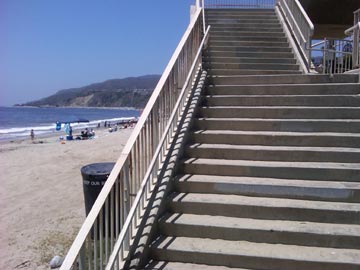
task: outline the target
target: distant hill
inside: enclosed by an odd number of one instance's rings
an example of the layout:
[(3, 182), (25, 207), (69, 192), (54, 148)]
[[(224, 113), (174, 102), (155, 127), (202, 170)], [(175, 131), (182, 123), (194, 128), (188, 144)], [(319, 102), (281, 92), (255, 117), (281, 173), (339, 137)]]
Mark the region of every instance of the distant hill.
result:
[(55, 94), (45, 98), (38, 100), (16, 105), (17, 106), (38, 106), (42, 107), (46, 106), (71, 107), (128, 107), (143, 108), (146, 104), (160, 77), (160, 75), (145, 75), (147, 76), (131, 77), (120, 79), (114, 79), (105, 81), (100, 83), (96, 83), (82, 87), (60, 90)]

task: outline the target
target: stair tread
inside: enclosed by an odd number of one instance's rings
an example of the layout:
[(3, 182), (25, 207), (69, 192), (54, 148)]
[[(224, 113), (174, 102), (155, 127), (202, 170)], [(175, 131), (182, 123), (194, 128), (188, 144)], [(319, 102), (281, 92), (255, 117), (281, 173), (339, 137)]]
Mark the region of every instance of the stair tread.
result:
[(316, 247), (308, 247), (292, 245), (257, 243), (242, 241), (234, 241), (215, 239), (206, 239), (183, 237), (165, 237), (167, 238), (157, 240), (153, 248), (155, 249), (167, 251), (179, 251), (199, 253), (222, 254), (237, 256), (266, 257), (274, 259), (295, 260), (334, 263), (342, 262), (343, 263), (360, 264), (360, 251), (351, 249), (343, 249)]
[(271, 167), (280, 168), (278, 167), (297, 168), (308, 168), (331, 169), (344, 169), (359, 170), (359, 176), (360, 174), (360, 163), (351, 163), (329, 162), (306, 162), (290, 161), (292, 162), (284, 161), (270, 161), (248, 160), (240, 160), (218, 159), (194, 158), (190, 158), (183, 161), (186, 164), (205, 164), (212, 165), (245, 166), (252, 166)]
[(358, 215), (358, 224), (360, 221), (360, 204), (356, 203), (340, 202), (326, 202), (322, 201), (306, 200), (282, 198), (254, 197), (238, 195), (234, 195), (191, 193), (178, 193), (172, 195), (172, 203), (177, 203), (181, 204), (186, 203), (201, 203), (206, 204), (229, 205), (242, 206), (240, 205), (257, 206), (265, 208), (279, 208), (279, 212), (281, 208), (290, 208), (299, 210), (312, 209), (328, 211), (330, 216), (332, 211), (339, 211), (351, 213), (352, 212)]
[(329, 123), (338, 122), (345, 123), (343, 122), (354, 123), (360, 123), (360, 119), (300, 119), (302, 118), (296, 119), (291, 119), (271, 118), (197, 118), (200, 120), (206, 120), (227, 121), (260, 121), (273, 122), (277, 121), (284, 122), (315, 122), (313, 123), (320, 122), (327, 122)]
[[(278, 81), (284, 79), (288, 79), (292, 81), (294, 81), (294, 79), (309, 79), (309, 81), (309, 82), (305, 84), (313, 84), (313, 83), (310, 79), (327, 79), (330, 77), (327, 75), (313, 75), (295, 74), (291, 75), (273, 74), (274, 75), (267, 74), (261, 75), (256, 74), (252, 75), (209, 75), (210, 78), (233, 79), (254, 79), (260, 82), (261, 82), (261, 79), (270, 79), (276, 81)], [(358, 75), (350, 74), (341, 74), (333, 77), (335, 78), (333, 79), (340, 78), (346, 78), (346, 80), (348, 80), (353, 79), (358, 80)], [(248, 85), (253, 86), (260, 85), (264, 85), (264, 83), (254, 83), (252, 84), (245, 84)], [(230, 84), (226, 83), (228, 84), (217, 84), (217, 86), (228, 85), (233, 85), (235, 84)], [(262, 53), (271, 54), (275, 52), (261, 52)], [(255, 52), (251, 52), (249, 53), (256, 54), (256, 52)], [(274, 83), (270, 85), (274, 84), (279, 85), (279, 83)], [(355, 82), (351, 83), (357, 84), (359, 84)], [(218, 51), (221, 52), (227, 52), (225, 51)], [(289, 54), (287, 53), (280, 53), (283, 54)], [(314, 82), (318, 85), (319, 83)], [(281, 52), (277, 52), (275, 53), (279, 53)]]
[(239, 229), (258, 230), (273, 232), (293, 232), (328, 235), (330, 236), (335, 235), (351, 236), (360, 238), (360, 225), (356, 225), (324, 223), (280, 220), (262, 220), (256, 219), (221, 216), (200, 215), (190, 214), (184, 214), (174, 213), (174, 214), (163, 217), (161, 221), (166, 224), (187, 225), (205, 227), (215, 227)]
[(232, 95), (223, 95), (218, 94), (214, 95), (204, 95), (205, 98), (260, 98), (258, 99), (266, 98), (286, 98), (293, 99), (314, 98), (335, 98), (333, 97), (340, 98), (344, 97), (349, 98), (360, 99), (359, 95), (347, 94), (341, 94), (325, 95), (327, 94), (321, 95), (310, 95), (306, 94), (302, 95), (287, 95), (281, 94), (265, 95), (267, 94), (261, 95), (251, 95), (253, 94), (247, 95), (242, 95), (240, 94), (236, 95), (230, 94)]
[(360, 190), (360, 182), (348, 182), (326, 181), (307, 180), (297, 179), (283, 179), (258, 177), (230, 176), (221, 176), (194, 174), (191, 175), (188, 174), (180, 176), (176, 179), (177, 183), (196, 183), (215, 184), (222, 185), (220, 184), (243, 185), (264, 185), (268, 186), (297, 187), (304, 187), (332, 189), (355, 190)]
[[(227, 56), (222, 56), (224, 57), (206, 57), (204, 58), (216, 59), (220, 59), (218, 58), (225, 59), (233, 59), (246, 60), (261, 59), (265, 59), (261, 57), (234, 57), (236, 56), (231, 57)], [(295, 60), (294, 58), (290, 57), (288, 58), (281, 58), (281, 60)], [(278, 58), (265, 58), (268, 60), (278, 60)], [(215, 63), (219, 61), (214, 61)]]
[[(226, 49), (233, 48), (240, 48), (238, 49), (247, 48), (253, 48), (270, 49), (275, 49), (273, 48), (282, 49), (288, 49), (292, 48), (287, 44), (287, 47), (283, 47), (267, 46), (258, 46), (250, 45), (250, 44), (246, 46), (230, 45), (223, 45), (225, 46), (218, 45), (214, 45), (210, 47), (210, 50), (214, 51), (213, 48), (222, 48)], [(284, 53), (286, 53), (285, 51)]]
[[(240, 84), (232, 85), (234, 84), (226, 85), (219, 85), (221, 84), (207, 86), (210, 88), (214, 88), (214, 87), (218, 88), (237, 87), (241, 88), (242, 87), (250, 88), (263, 87), (281, 87), (285, 86), (298, 87), (317, 87), (332, 86), (336, 87), (337, 86), (349, 85), (356, 86), (360, 87), (360, 86), (359, 83), (318, 83), (314, 85), (312, 84), (295, 83), (295, 84), (286, 83), (276, 84), (274, 83), (270, 85), (268, 84), (253, 84), (249, 85), (245, 84)], [(299, 76), (297, 75), (290, 75), (293, 76)], [(277, 75), (272, 75), (275, 76), (279, 76)], [(251, 76), (255, 76), (257, 75), (253, 75)], [(358, 89), (360, 92), (360, 88)], [(234, 57), (229, 57), (232, 58)], [(238, 57), (241, 58), (243, 57)], [(269, 59), (271, 58), (266, 58)], [(243, 77), (245, 76), (240, 76)]]
[(178, 262), (158, 261), (152, 261), (143, 269), (148, 270), (183, 270), (187, 269), (192, 270), (192, 269), (197, 270), (245, 270), (250, 270), (252, 269), (238, 268), (231, 268), (223, 266), (213, 266), (201, 264), (197, 264), (185, 263)]
[(278, 63), (275, 64), (271, 63), (241, 63), (223, 62), (213, 62), (209, 63), (205, 61), (205, 63), (204, 64), (212, 66), (213, 65), (223, 65), (234, 66), (238, 65), (239, 67), (244, 66), (242, 67), (249, 66), (271, 66), (288, 67), (299, 66), (296, 64)]
[(196, 134), (216, 134), (223, 135), (221, 134), (241, 135), (254, 135), (283, 136), (307, 136), (305, 137), (314, 136), (321, 136), (319, 137), (325, 136), (346, 137), (359, 137), (360, 139), (360, 134), (358, 133), (347, 133), (325, 132), (297, 132), (275, 131), (247, 131), (227, 130), (198, 130), (193, 132)]
[(298, 118), (300, 119), (291, 119), (271, 118), (232, 118), (228, 117), (230, 118), (197, 118), (198, 120), (203, 121), (237, 121), (241, 122), (245, 121), (258, 122), (285, 122), (294, 123), (298, 122), (299, 123), (303, 122), (312, 123), (318, 123), (322, 122), (327, 123), (337, 123), (335, 122), (342, 123), (352, 123), (356, 124), (360, 123), (360, 120), (356, 119), (304, 119)]
[(225, 106), (215, 105), (217, 106), (211, 105), (213, 106), (205, 107), (207, 106), (203, 106), (200, 108), (207, 109), (257, 109), (272, 109), (276, 110), (281, 109), (287, 109), (304, 110), (302, 109), (311, 110), (330, 110), (328, 109), (334, 110), (338, 110), (336, 109), (343, 110), (359, 110), (360, 108), (360, 107), (352, 106), (348, 106), (344, 107), (340, 106), (315, 106), (317, 107), (311, 106), (232, 106), (234, 105), (229, 106)]
[(198, 143), (195, 143), (188, 146), (190, 148), (196, 149), (197, 148), (201, 148), (208, 149), (206, 148), (221, 149), (232, 149), (241, 151), (242, 150), (257, 150), (261, 151), (265, 150), (294, 151), (299, 151), (320, 152), (349, 152), (360, 153), (360, 146), (359, 144), (359, 148), (341, 147), (317, 147), (311, 146), (312, 147), (297, 146), (277, 146), (255, 145), (243, 145), (221, 144)]
[(208, 70), (212, 72), (211, 74), (216, 74), (216, 72), (224, 72), (228, 71), (230, 72), (237, 71), (247, 75), (249, 75), (245, 73), (248, 72), (251, 74), (252, 72), (256, 72), (257, 76), (259, 74), (283, 74), (281, 75), (288, 74), (301, 74), (301, 71), (299, 70), (290, 70), (272, 69), (230, 69), (210, 69)]

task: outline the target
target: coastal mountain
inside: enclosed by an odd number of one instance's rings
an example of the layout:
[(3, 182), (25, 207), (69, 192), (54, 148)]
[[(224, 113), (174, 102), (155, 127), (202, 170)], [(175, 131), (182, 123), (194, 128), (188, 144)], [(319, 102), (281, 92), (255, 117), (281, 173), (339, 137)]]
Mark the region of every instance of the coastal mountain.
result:
[(133, 77), (129, 77), (121, 79), (114, 79), (81, 87), (61, 90), (50, 96), (39, 100), (33, 101), (18, 105), (19, 106), (31, 106), (44, 107), (46, 106), (59, 107), (126, 107), (143, 108), (146, 104), (160, 77), (160, 75), (145, 75), (147, 76)]

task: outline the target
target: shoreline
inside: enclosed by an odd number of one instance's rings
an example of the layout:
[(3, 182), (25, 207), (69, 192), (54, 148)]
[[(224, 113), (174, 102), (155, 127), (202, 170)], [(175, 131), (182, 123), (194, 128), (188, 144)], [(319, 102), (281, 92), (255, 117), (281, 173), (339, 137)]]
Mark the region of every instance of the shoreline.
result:
[[(57, 138), (59, 142), (60, 141), (60, 137), (66, 137), (66, 133), (63, 131), (58, 131), (54, 130), (52, 131), (35, 134), (35, 138), (34, 141), (41, 139)], [(0, 147), (2, 144), (11, 143), (15, 143), (21, 141), (31, 141), (30, 134), (30, 132), (28, 135), (20, 136), (15, 136), (11, 138), (0, 138)], [(108, 128), (102, 125), (98, 128), (90, 125), (86, 128), (94, 129), (96, 135), (96, 132), (108, 131)], [(82, 135), (80, 133), (81, 129), (82, 131), (86, 127), (76, 127), (74, 128), (73, 129), (74, 133), (78, 133), (80, 134), (73, 134), (74, 137)], [(118, 128), (118, 130), (121, 130), (125, 128), (123, 128)]]
[(95, 139), (65, 141), (61, 143), (56, 136), (35, 137), (35, 143), (32, 143), (30, 137), (14, 142), (0, 142), (0, 169), (3, 173), (2, 182), (0, 189), (0, 217), (1, 221), (0, 230), (7, 233), (0, 234), (0, 269), (7, 270), (13, 269), (21, 265), (21, 269), (37, 269), (42, 270), (49, 269), (49, 262), (54, 255), (65, 256), (85, 218), (85, 208), (83, 190), (83, 182), (80, 171), (83, 166), (93, 163), (104, 162), (116, 162), (134, 128), (120, 129), (115, 132), (110, 133), (107, 129), (102, 127), (96, 131)]
[(79, 106), (27, 106), (17, 105), (13, 105), (11, 106), (0, 106), (0, 107), (7, 108), (56, 108), (81, 109), (105, 109), (114, 110), (118, 109), (125, 110), (136, 110), (140, 111), (144, 109), (144, 108), (126, 107), (97, 107)]

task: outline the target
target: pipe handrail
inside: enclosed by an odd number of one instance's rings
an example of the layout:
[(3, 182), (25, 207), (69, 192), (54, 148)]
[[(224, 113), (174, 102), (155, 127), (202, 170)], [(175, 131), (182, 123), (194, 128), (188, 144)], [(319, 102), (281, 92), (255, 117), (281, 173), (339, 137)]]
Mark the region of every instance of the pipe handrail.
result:
[(304, 35), (299, 26), (290, 9), (287, 3), (285, 2), (287, 1), (284, 1), (284, 5), (287, 10), (288, 15), (291, 17), (291, 21), (293, 22), (296, 29), (300, 36), (300, 37), (304, 43), (308, 41), (307, 40)]
[(353, 31), (357, 28), (358, 29), (360, 29), (360, 22), (359, 22), (353, 26), (349, 28), (344, 31), (345, 35), (349, 36), (350, 35), (351, 35)]
[(308, 72), (310, 70), (311, 62), (310, 51), (308, 51), (311, 46), (311, 38), (314, 32), (314, 26), (307, 14), (298, 0), (278, 0), (277, 5), (281, 14), (284, 18), (293, 38), (296, 43), (300, 54), (301, 60), (305, 62), (305, 68)]
[(310, 30), (310, 35), (312, 36), (314, 32), (314, 26), (312, 22), (307, 14), (301, 4), (298, 0), (295, 0), (295, 2), (301, 12), (302, 16), (306, 19), (305, 20), (307, 23)]
[(173, 111), (170, 117), (162, 137), (156, 150), (153, 158), (149, 166), (141, 185), (141, 187), (136, 197), (125, 222), (118, 239), (114, 247), (113, 252), (109, 258), (109, 261), (106, 270), (111, 270), (117, 258), (119, 252), (122, 246), (129, 229), (132, 220), (134, 216), (141, 201), (141, 197), (144, 196), (147, 185), (151, 178), (156, 163), (159, 162), (158, 158), (161, 151), (162, 151), (162, 147), (166, 139), (172, 123), (177, 115), (177, 111), (186, 92), (186, 90), (192, 78), (192, 75), (196, 66), (197, 61), (202, 53), (202, 50), (207, 39), (209, 35), (210, 26), (208, 26), (204, 36), (199, 47), (196, 55), (187, 77), (178, 99), (176, 103)]
[(323, 40), (317, 43), (312, 44), (310, 48), (312, 48), (316, 47), (325, 43), (325, 40)]

